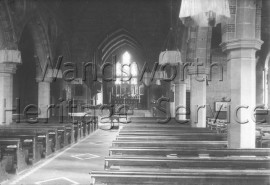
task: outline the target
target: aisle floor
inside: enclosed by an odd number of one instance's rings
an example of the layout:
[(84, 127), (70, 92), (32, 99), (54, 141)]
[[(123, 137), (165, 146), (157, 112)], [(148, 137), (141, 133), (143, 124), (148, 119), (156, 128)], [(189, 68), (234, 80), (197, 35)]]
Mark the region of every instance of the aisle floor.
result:
[(97, 130), (96, 132), (85, 138), (68, 148), (66, 148), (61, 151), (38, 163), (29, 169), (25, 170), (9, 180), (0, 185), (11, 185), (9, 184), (24, 185), (36, 184), (45, 185), (61, 185), (90, 184), (90, 177), (89, 173), (93, 170), (104, 170), (104, 157), (108, 156), (109, 152), (109, 147), (111, 146), (112, 140), (114, 140), (117, 134), (117, 130), (106, 131), (102, 130)]

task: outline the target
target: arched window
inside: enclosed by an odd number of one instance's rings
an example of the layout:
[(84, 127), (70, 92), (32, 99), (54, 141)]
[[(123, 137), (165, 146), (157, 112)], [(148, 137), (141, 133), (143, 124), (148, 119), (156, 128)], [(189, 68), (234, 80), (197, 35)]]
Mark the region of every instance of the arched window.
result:
[(124, 94), (134, 96), (138, 94), (138, 86), (137, 88), (138, 80), (138, 67), (136, 62), (131, 62), (132, 58), (128, 51), (124, 52), (120, 59), (122, 59), (116, 63), (116, 76), (115, 87), (116, 91), (115, 93), (118, 97), (121, 93), (122, 95)]
[(131, 67), (131, 73), (132, 77), (131, 80), (131, 84), (136, 85), (137, 85), (138, 70), (137, 64), (134, 62), (132, 63), (130, 69)]

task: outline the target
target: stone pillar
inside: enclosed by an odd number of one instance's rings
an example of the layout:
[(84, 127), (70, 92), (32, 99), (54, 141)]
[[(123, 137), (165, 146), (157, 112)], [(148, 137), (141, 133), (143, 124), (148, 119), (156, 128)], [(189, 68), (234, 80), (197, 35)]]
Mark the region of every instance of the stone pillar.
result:
[(43, 80), (37, 77), (38, 87), (38, 107), (40, 112), (39, 113), (38, 118), (41, 119), (45, 119), (49, 118), (48, 106), (50, 105), (50, 83), (52, 82), (52, 78), (47, 77)]
[(12, 118), (13, 100), (13, 75), (16, 71), (16, 65), (20, 63), (21, 63), (21, 55), (19, 51), (15, 50), (0, 50), (0, 125), (4, 125), (3, 124), (7, 125), (11, 123), (12, 122)]
[[(190, 27), (190, 35), (187, 53), (187, 61), (190, 61), (193, 65), (189, 66), (190, 84), (191, 89), (190, 90), (190, 111), (191, 125), (194, 127), (206, 127), (206, 78), (207, 74), (206, 66), (209, 66), (210, 58), (211, 41), (212, 29), (209, 27)], [(202, 108), (199, 107), (202, 106)]]
[(196, 66), (193, 66), (189, 68), (190, 82), (191, 89), (190, 96), (190, 113), (191, 123), (192, 127), (198, 127), (205, 128), (206, 126), (206, 80), (207, 72), (205, 68), (200, 69), (199, 66), (195, 67)]
[(252, 0), (232, 0), (230, 3), (233, 11), (231, 11), (231, 17), (223, 27), (223, 43), (221, 44), (222, 50), (227, 53), (228, 68), (227, 66), (228, 79), (230, 86), (231, 105), (230, 112), (230, 121), (228, 129), (228, 138), (229, 148), (255, 148), (255, 144), (256, 136), (255, 131), (256, 125), (252, 118), (256, 100), (256, 65), (255, 52), (260, 49), (262, 42), (259, 37), (258, 27), (256, 25), (256, 3)]
[(186, 83), (182, 82), (175, 82), (174, 85), (175, 99), (174, 103), (175, 119), (178, 120), (186, 120), (186, 115), (182, 115), (186, 113), (186, 110), (183, 108), (179, 108), (177, 111), (177, 107), (178, 107), (182, 106), (186, 108)]

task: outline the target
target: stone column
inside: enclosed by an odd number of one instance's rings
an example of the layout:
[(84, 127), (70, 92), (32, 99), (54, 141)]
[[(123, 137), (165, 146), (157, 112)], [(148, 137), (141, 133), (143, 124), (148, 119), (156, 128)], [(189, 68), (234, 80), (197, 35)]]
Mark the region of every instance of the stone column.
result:
[(178, 109), (176, 108), (181, 106), (186, 108), (186, 83), (182, 82), (175, 82), (174, 85), (175, 99), (174, 103), (175, 119), (178, 120), (186, 120), (186, 115), (182, 115), (186, 113), (186, 110), (184, 108), (180, 108)]
[(193, 65), (189, 66), (190, 84), (191, 89), (190, 90), (190, 111), (191, 125), (194, 127), (206, 127), (206, 77), (209, 70), (206, 70), (206, 66), (208, 66), (210, 61), (211, 37), (212, 33), (212, 29), (209, 27), (190, 27), (190, 35), (187, 53), (187, 61), (190, 61)]
[(208, 73), (206, 69), (204, 68), (199, 68), (199, 66), (195, 67), (196, 66), (191, 66), (190, 68), (189, 66), (190, 84), (191, 88), (190, 95), (191, 99), (190, 100), (190, 113), (191, 123), (192, 127), (200, 127), (205, 128), (206, 126), (206, 77)]
[(252, 0), (233, 0), (231, 3), (231, 18), (223, 27), (223, 43), (221, 44), (222, 50), (226, 52), (228, 64), (227, 70), (230, 87), (231, 104), (230, 113), (230, 121), (228, 129), (228, 138), (229, 148), (255, 148), (255, 142), (256, 136), (255, 131), (256, 125), (252, 118), (256, 100), (256, 65), (255, 52), (260, 49), (262, 42), (259, 37), (260, 28), (258, 28), (256, 21), (256, 3)]
[(0, 50), (0, 125), (4, 125), (3, 124), (7, 125), (11, 123), (12, 122), (12, 118), (13, 100), (13, 75), (16, 71), (16, 65), (20, 63), (21, 63), (21, 55), (19, 51), (15, 50)]
[(36, 79), (38, 83), (38, 107), (40, 112), (39, 113), (38, 118), (41, 119), (45, 119), (49, 118), (48, 106), (50, 105), (50, 83), (52, 82), (52, 78), (47, 77), (43, 80), (39, 78)]

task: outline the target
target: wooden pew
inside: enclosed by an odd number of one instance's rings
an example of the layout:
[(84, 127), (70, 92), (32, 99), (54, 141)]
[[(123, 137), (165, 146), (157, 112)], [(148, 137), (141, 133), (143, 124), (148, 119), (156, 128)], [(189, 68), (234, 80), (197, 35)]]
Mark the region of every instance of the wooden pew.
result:
[(190, 125), (190, 121), (189, 119), (185, 120), (180, 120), (176, 121), (175, 119), (171, 119), (170, 121), (165, 123), (164, 122), (160, 122), (159, 124), (158, 120), (162, 120), (160, 121), (167, 119), (164, 117), (130, 117), (129, 119), (129, 123), (126, 125), (131, 125), (135, 124), (139, 125), (146, 124), (153, 124), (168, 125), (172, 124), (185, 125)]
[(135, 132), (130, 132), (122, 133), (124, 132), (119, 132), (118, 135), (121, 136), (128, 136), (133, 137), (138, 136), (136, 137), (149, 136), (182, 136), (186, 135), (187, 136), (191, 134), (210, 135), (214, 133), (209, 132), (211, 133), (204, 132), (206, 133), (187, 132), (144, 132), (138, 133), (140, 132), (133, 133)]
[(21, 124), (12, 125), (18, 127), (23, 127), (31, 129), (42, 129), (49, 130), (52, 132), (50, 133), (55, 132), (56, 141), (58, 141), (54, 144), (56, 144), (56, 150), (58, 150), (70, 144), (74, 141), (74, 126), (71, 124), (62, 124), (56, 123), (58, 124), (50, 123), (41, 123), (33, 124), (23, 123), (19, 123)]
[(16, 138), (20, 139), (22, 146), (22, 147), (25, 151), (26, 149), (28, 154), (27, 160), (28, 164), (33, 164), (40, 160), (42, 155), (43, 149), (41, 145), (38, 145), (37, 140), (37, 134), (32, 132), (26, 132), (22, 130), (10, 130), (4, 129), (6, 130), (0, 130), (0, 137), (1, 139), (10, 138)]
[(256, 126), (256, 130), (259, 131), (260, 135), (259, 133), (259, 136), (257, 136), (258, 147), (264, 147), (269, 148), (270, 146), (270, 125), (268, 124), (257, 124)]
[(184, 148), (162, 147), (131, 147), (125, 148), (121, 147), (113, 147), (109, 149), (109, 155), (130, 155), (135, 156), (133, 155), (152, 156), (166, 156), (170, 155), (175, 156), (197, 156), (202, 155), (207, 156), (224, 156), (222, 157), (231, 156), (266, 156), (266, 157), (270, 156), (270, 149), (264, 149), (260, 148), (252, 149), (202, 149), (198, 148), (192, 149), (188, 148), (182, 149)]
[(238, 157), (240, 156), (234, 157), (181, 157), (159, 157), (147, 156), (149, 157), (143, 156), (144, 157), (138, 156), (111, 156), (109, 157), (105, 157), (105, 169), (109, 169), (113, 166), (119, 166), (121, 170), (125, 169), (126, 170), (141, 170), (142, 167), (146, 168), (163, 169), (163, 168), (168, 169), (196, 168), (215, 168), (246, 169), (270, 169), (270, 158), (260, 157)]
[(21, 124), (10, 125), (12, 126), (0, 127), (7, 132), (14, 132), (14, 136), (21, 134), (15, 132), (21, 132), (21, 130), (24, 130), (24, 132), (32, 133), (33, 134), (37, 134), (38, 140), (37, 138), (37, 142), (42, 143), (44, 149), (43, 154), (44, 152), (43, 156), (47, 156), (51, 154), (51, 153), (60, 149), (69, 144), (74, 140), (72, 132), (73, 132), (73, 126), (70, 124), (61, 125), (47, 124), (33, 124), (19, 123)]
[(134, 141), (119, 140), (111, 142), (113, 147), (118, 147), (177, 147), (196, 148), (194, 147), (203, 148), (226, 148), (227, 146), (227, 141), (172, 141)]
[(116, 137), (116, 140), (124, 140), (139, 141), (143, 140), (144, 141), (154, 141), (163, 140), (178, 141), (176, 140), (183, 141), (226, 141), (228, 136), (219, 134), (214, 134), (210, 133), (212, 134), (194, 134), (186, 135), (188, 134), (183, 135), (171, 136), (137, 136), (121, 135)]
[[(185, 130), (200, 129), (204, 130), (207, 128), (199, 128), (191, 127), (188, 125), (171, 124), (166, 125), (162, 124), (127, 124), (122, 127), (121, 130), (153, 130), (153, 129), (158, 130), (175, 130)], [(206, 129), (209, 130), (211, 129)]]
[(131, 133), (129, 132), (136, 133), (153, 132), (168, 132), (173, 133), (178, 132), (182, 132), (199, 133), (217, 133), (209, 129), (203, 128), (196, 128), (184, 127), (182, 128), (176, 129), (178, 128), (170, 129), (165, 128), (163, 129), (154, 129), (156, 128), (146, 129), (130, 130), (121, 129), (120, 132), (123, 133)]
[(98, 184), (117, 185), (136, 184), (159, 185), (157, 184), (176, 185), (193, 185), (197, 184), (204, 185), (250, 185), (258, 184), (263, 185), (269, 185), (270, 175), (270, 170), (220, 170), (222, 169), (215, 170), (193, 169), (183, 169), (179, 171), (169, 171), (161, 172), (153, 171), (155, 172), (149, 171), (93, 171), (90, 173), (91, 177), (91, 185)]
[(270, 149), (259, 150), (257, 149), (227, 149), (227, 141), (222, 141), (226, 138), (226, 134), (216, 134), (207, 129), (195, 128), (191, 128), (187, 126), (182, 127), (171, 124), (167, 127), (162, 126), (154, 127), (157, 125), (152, 119), (148, 119), (146, 124), (143, 119), (139, 119), (138, 123), (134, 123), (122, 128), (117, 136), (117, 140), (112, 142), (112, 147), (110, 150), (110, 157), (105, 158), (105, 171), (95, 171), (91, 172), (91, 184), (115, 184), (119, 185), (126, 184), (166, 184), (193, 185), (197, 184), (204, 185), (252, 185), (256, 184), (265, 185), (269, 185), (270, 175)]
[(60, 149), (60, 138), (58, 135), (58, 129), (56, 128), (46, 126), (40, 127), (29, 125), (12, 125), (14, 126), (1, 127), (2, 132), (13, 133), (14, 137), (18, 136), (23, 131), (26, 135), (29, 134), (35, 134), (37, 137), (37, 143), (42, 144), (44, 150), (42, 155), (46, 155), (47, 156), (51, 154), (53, 152)]
[(74, 129), (74, 142), (78, 142), (80, 140), (81, 136), (81, 126), (80, 122), (76, 121), (74, 123), (73, 121)]
[(0, 146), (1, 154), (0, 158), (5, 171), (8, 173), (15, 173), (19, 172), (23, 170), (27, 167), (26, 158), (27, 153), (22, 149), (22, 144), (20, 139), (18, 138), (0, 138)]

